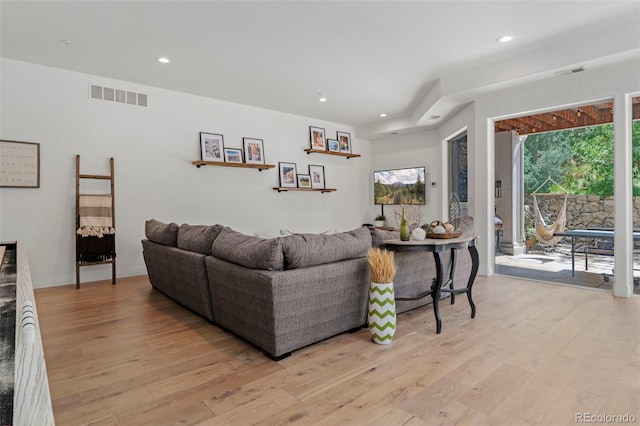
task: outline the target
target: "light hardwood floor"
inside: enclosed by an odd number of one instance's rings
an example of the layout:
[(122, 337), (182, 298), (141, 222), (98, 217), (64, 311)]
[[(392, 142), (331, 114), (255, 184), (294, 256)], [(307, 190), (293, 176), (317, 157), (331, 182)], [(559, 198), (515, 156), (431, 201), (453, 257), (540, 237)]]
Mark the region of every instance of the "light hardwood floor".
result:
[(457, 298), (456, 304), (442, 303), (443, 331), (437, 336), (431, 305), (399, 316), (396, 337), (389, 347), (371, 343), (366, 328), (354, 334), (344, 334), (294, 352), (292, 356), (276, 363), (246, 342), (213, 326), (151, 288), (146, 276), (120, 279), (114, 287), (108, 281), (84, 285), (78, 290), (71, 286), (35, 290), (55, 417), (58, 425), (169, 425), (173, 424), (236, 425), (256, 424), (399, 425), (461, 424), (478, 425), (575, 425), (576, 413), (633, 415), (640, 424), (640, 298), (622, 299), (601, 291), (566, 287), (498, 276), (478, 278), (474, 289), (478, 312), (472, 321), (466, 297)]

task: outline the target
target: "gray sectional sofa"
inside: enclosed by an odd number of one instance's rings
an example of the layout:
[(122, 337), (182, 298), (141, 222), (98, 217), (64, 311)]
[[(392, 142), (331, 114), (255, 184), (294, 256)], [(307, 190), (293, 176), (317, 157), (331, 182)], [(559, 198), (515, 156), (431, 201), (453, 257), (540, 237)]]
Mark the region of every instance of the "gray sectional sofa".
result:
[[(151, 220), (146, 222), (143, 252), (151, 286), (215, 324), (245, 339), (260, 348), (271, 358), (277, 360), (288, 356), (292, 351), (347, 331), (357, 330), (366, 324), (369, 284), (369, 268), (366, 256), (371, 245), (383, 245), (383, 241), (396, 236), (372, 227), (362, 227), (351, 231), (328, 235), (316, 234), (298, 234), (268, 239), (247, 235), (220, 225), (179, 225)], [(396, 253), (398, 269), (394, 282), (396, 296), (414, 296), (426, 290), (435, 275), (434, 258), (428, 253)], [(469, 253), (459, 253), (456, 264), (456, 286), (466, 286), (470, 269)], [(413, 301), (397, 301), (398, 313), (431, 303), (431, 297)]]

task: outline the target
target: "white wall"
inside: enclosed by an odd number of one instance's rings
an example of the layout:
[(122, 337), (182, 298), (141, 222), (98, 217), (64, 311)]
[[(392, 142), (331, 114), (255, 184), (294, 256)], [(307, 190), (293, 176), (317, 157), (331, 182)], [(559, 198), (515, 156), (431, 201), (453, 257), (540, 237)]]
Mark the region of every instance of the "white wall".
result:
[[(426, 205), (418, 206), (423, 216), (423, 224), (440, 218), (439, 214), (440, 206), (440, 193), (444, 184), (441, 180), (441, 165), (439, 140), (435, 131), (425, 131), (423, 132), (398, 135), (376, 140), (371, 142), (372, 166), (369, 182), (370, 187), (369, 196), (370, 216), (372, 221), (374, 216), (380, 214), (382, 206), (374, 206), (373, 193), (373, 171), (378, 170), (425, 166), (426, 170), (425, 178), (426, 192)], [(384, 206), (384, 211), (390, 226), (400, 226), (394, 222), (393, 210), (398, 206)], [(436, 182), (436, 187), (432, 187), (431, 182)]]
[[(371, 149), (369, 141), (354, 139), (354, 129), (343, 125), (115, 80), (20, 62), (3, 58), (1, 62), (1, 110), (0, 135), (1, 139), (41, 143), (41, 187), (37, 189), (0, 188), (0, 241), (20, 240), (26, 243), (35, 287), (69, 284), (75, 281), (74, 243), (75, 211), (75, 154), (81, 154), (81, 173), (108, 174), (108, 157), (115, 157), (116, 212), (118, 276), (146, 274), (139, 241), (144, 237), (144, 221), (151, 218), (179, 223), (204, 224), (219, 223), (250, 234), (277, 235), (280, 229), (302, 232), (319, 232), (331, 229), (349, 230), (371, 221)], [(266, 171), (209, 166), (198, 169), (190, 163), (200, 159), (199, 136), (200, 131), (223, 134), (225, 146), (241, 148), (243, 136), (264, 139), (266, 163), (277, 165), (279, 161), (297, 163), (298, 173), (308, 172), (308, 164), (324, 165), (327, 187), (337, 188), (337, 192), (327, 194), (299, 192), (278, 193), (271, 188), (278, 186), (277, 168)], [(302, 150), (309, 147), (309, 129), (311, 125), (325, 128), (328, 137), (335, 137), (336, 131), (351, 132), (353, 152), (362, 154), (362, 158), (350, 159), (318, 154), (308, 155)], [(89, 83), (147, 94), (149, 107), (145, 107), (88, 99)], [(101, 266), (81, 268), (82, 282), (110, 277), (110, 266)]]
[[(446, 220), (448, 216), (448, 195), (449, 175), (448, 140), (466, 130), (468, 139), (470, 156), (468, 162), (472, 160), (471, 155), (475, 139), (475, 130), (472, 125), (474, 121), (474, 104), (469, 104), (436, 130), (425, 131), (392, 136), (372, 141), (372, 170), (400, 168), (425, 165), (427, 173), (427, 200), (426, 205), (421, 207), (425, 222), (430, 222), (434, 220)], [(380, 213), (380, 206), (375, 206), (371, 212), (372, 216)], [(386, 206), (385, 213), (393, 211), (393, 206)], [(473, 179), (469, 179), (470, 191), (473, 184)], [(393, 215), (387, 214), (387, 220), (391, 219)], [(373, 204), (372, 189), (370, 204)], [(471, 193), (468, 205), (472, 204)], [(437, 183), (435, 187), (431, 186), (433, 182)]]

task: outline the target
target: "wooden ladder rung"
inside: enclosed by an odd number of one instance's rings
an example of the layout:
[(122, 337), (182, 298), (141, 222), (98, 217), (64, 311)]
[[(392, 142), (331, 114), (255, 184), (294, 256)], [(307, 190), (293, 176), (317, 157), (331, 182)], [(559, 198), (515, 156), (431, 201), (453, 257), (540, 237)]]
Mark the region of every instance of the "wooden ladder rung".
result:
[(77, 262), (78, 266), (82, 267), (85, 266), (89, 266), (105, 264), (112, 264), (114, 261), (114, 259), (110, 259), (110, 260), (99, 261), (91, 262)]
[(110, 180), (113, 178), (109, 175), (93, 175), (81, 174), (80, 173), (79, 178), (88, 179), (101, 179)]

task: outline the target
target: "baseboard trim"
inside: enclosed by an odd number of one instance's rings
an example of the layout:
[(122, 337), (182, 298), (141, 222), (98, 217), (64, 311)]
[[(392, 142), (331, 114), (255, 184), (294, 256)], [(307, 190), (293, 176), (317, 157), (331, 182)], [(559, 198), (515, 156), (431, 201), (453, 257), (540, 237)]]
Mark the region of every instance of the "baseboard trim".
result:
[[(76, 280), (75, 271), (70, 274), (62, 274), (37, 277), (32, 277), (33, 288), (44, 288), (75, 284)], [(96, 265), (81, 268), (80, 273), (81, 283), (107, 280), (111, 279), (111, 265)], [(147, 271), (145, 265), (140, 267), (116, 268), (116, 278), (124, 278), (133, 276), (146, 275)]]

